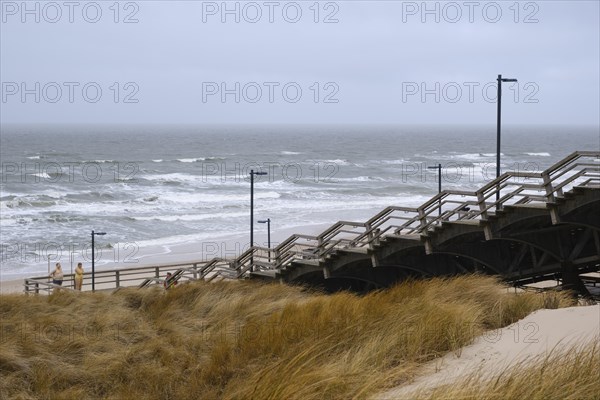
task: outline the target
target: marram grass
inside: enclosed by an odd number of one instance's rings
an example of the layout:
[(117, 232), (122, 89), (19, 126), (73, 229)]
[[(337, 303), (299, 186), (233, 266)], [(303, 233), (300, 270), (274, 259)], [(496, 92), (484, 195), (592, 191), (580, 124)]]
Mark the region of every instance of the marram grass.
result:
[(457, 352), (485, 330), (501, 327), (521, 319), (536, 309), (572, 305), (566, 294), (509, 293), (494, 277), (463, 276), (455, 278), (405, 282), (392, 288), (362, 296), (345, 292), (329, 295), (294, 286), (245, 282), (197, 283), (179, 286), (166, 292), (157, 288), (144, 290), (126, 289), (113, 294), (61, 292), (48, 296), (0, 295), (0, 391), (2, 398), (121, 399), (338, 399), (365, 398), (411, 379), (420, 364), (451, 351)]

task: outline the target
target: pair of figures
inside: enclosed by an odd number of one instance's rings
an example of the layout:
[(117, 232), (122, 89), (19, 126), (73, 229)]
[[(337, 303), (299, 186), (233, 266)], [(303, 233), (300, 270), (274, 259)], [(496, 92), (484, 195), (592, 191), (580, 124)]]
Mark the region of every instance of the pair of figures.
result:
[[(64, 278), (64, 274), (60, 263), (56, 263), (54, 271), (49, 275), (53, 279), (52, 283), (56, 285), (62, 286)], [(83, 282), (83, 278), (84, 272), (83, 267), (81, 261), (77, 266), (75, 270), (74, 282), (75, 284), (75, 290), (81, 291)]]

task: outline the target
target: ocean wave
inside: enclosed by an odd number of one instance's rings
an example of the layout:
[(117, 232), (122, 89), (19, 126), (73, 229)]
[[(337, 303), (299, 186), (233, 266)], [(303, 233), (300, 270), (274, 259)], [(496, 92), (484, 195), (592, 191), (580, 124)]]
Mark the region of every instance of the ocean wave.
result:
[(206, 161), (225, 160), (225, 158), (224, 157), (216, 156), (210, 156), (206, 157), (188, 158), (182, 158), (174, 160), (183, 163), (190, 163)]
[(345, 178), (338, 178), (334, 177), (329, 179), (327, 179), (327, 181), (336, 182), (381, 182), (388, 181), (388, 179), (383, 178), (379, 177), (367, 176), (357, 176), (359, 177)]
[(151, 162), (160, 163), (164, 161), (161, 159), (155, 159), (157, 160), (151, 160), (153, 161)]
[(26, 197), (18, 197), (10, 200), (6, 200), (0, 201), (0, 209), (7, 210), (22, 208), (33, 207), (37, 208), (46, 207), (50, 207), (56, 205), (57, 201), (53, 199), (45, 199), (41, 196), (39, 197), (28, 198)]
[(111, 200), (115, 199), (115, 197), (112, 193), (106, 192), (105, 192), (92, 191), (87, 194), (95, 199), (99, 198), (103, 200)]
[(80, 216), (71, 216), (58, 214), (54, 214), (46, 217), (44, 222), (53, 223), (67, 223), (82, 222), (87, 221), (90, 219)]
[(301, 152), (289, 151), (281, 151), (281, 154), (284, 155), (298, 155), (302, 154)]
[[(34, 176), (45, 179), (54, 179), (63, 174), (53, 174), (51, 175), (45, 172), (40, 172), (42, 173), (38, 173), (28, 174), (29, 175)], [(52, 176), (53, 175), (55, 176)]]
[(156, 182), (164, 184), (179, 185), (183, 183), (197, 182), (204, 178), (201, 176), (182, 173), (168, 173), (166, 174), (150, 174), (140, 177), (145, 180), (150, 181)]
[[(152, 174), (142, 175), (140, 179), (147, 181), (154, 185), (158, 184), (166, 186), (171, 186), (184, 187), (192, 189), (232, 189), (245, 188), (249, 187), (249, 177), (245, 175), (241, 175), (235, 172), (218, 172), (215, 174), (200, 173), (196, 175), (185, 173)], [(255, 178), (255, 187), (260, 188), (270, 188), (280, 190), (293, 190), (297, 181), (308, 181), (316, 179), (312, 176), (302, 176), (297, 179), (293, 176), (284, 176), (279, 170), (277, 176), (261, 176)]]
[(321, 160), (322, 163), (332, 164), (341, 165), (351, 165), (351, 164), (348, 160), (342, 159), (332, 159), (330, 160)]
[(530, 156), (548, 157), (552, 155), (551, 154), (547, 152), (541, 152), (537, 153), (533, 152), (526, 152), (525, 154), (529, 156)]
[[(193, 214), (171, 215), (163, 215), (145, 216), (133, 217), (133, 220), (142, 221), (160, 221), (167, 222), (190, 221), (200, 221), (210, 219), (216, 219), (225, 216), (229, 217), (232, 215), (228, 213), (229, 214), (218, 215), (220, 214)], [(243, 213), (244, 216), (248, 213)]]
[[(46, 197), (54, 199), (61, 199), (67, 197), (67, 194), (64, 194), (57, 191), (48, 190), (43, 192), (42, 192), (38, 195), (40, 196)], [(37, 195), (36, 195), (37, 198), (39, 196)]]
[[(465, 154), (461, 154), (451, 155), (450, 158), (455, 159), (464, 159), (468, 160), (475, 161), (483, 159), (488, 159), (496, 156), (496, 154), (494, 153), (463, 153)], [(504, 153), (501, 153), (501, 156), (504, 156)]]
[(191, 163), (203, 161), (206, 159), (202, 157), (198, 157), (200, 158), (185, 158), (175, 160), (178, 161), (182, 163)]
[(399, 159), (395, 160), (380, 160), (379, 162), (380, 164), (389, 165), (400, 165), (406, 163), (407, 163), (407, 161), (403, 159)]
[[(168, 202), (174, 204), (197, 204), (199, 207), (206, 203), (228, 204), (235, 203), (245, 203), (249, 201), (249, 194), (231, 193), (221, 193), (217, 194), (211, 193), (199, 193), (170, 193), (161, 195), (161, 201)], [(277, 199), (281, 197), (280, 193), (272, 191), (267, 192), (263, 191), (255, 191), (254, 196), (254, 200), (263, 199)]]

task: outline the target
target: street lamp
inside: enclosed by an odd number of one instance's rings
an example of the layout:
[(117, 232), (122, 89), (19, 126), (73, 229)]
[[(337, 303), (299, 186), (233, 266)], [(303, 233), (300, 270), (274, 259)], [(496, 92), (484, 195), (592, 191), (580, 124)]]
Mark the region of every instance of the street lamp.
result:
[(270, 225), (271, 221), (269, 217), (268, 219), (264, 220), (260, 220), (256, 222), (261, 223), (267, 223), (268, 231), (268, 242), (269, 254), (268, 258), (269, 264), (271, 261), (271, 230)]
[[(431, 169), (437, 169), (438, 171), (438, 194), (440, 194), (442, 190), (442, 182), (441, 177), (442, 179), (441, 170), (442, 166), (440, 162), (437, 166), (430, 166), (426, 168)], [(441, 197), (439, 200), (439, 216), (441, 216), (441, 205), (442, 207), (441, 201)]]
[(95, 232), (93, 229), (91, 233), (92, 249), (92, 291), (95, 291), (95, 240), (94, 240), (96, 235), (101, 236), (106, 235), (106, 232)]
[[(497, 80), (497, 143), (496, 166), (496, 178), (500, 177), (500, 171), (501, 137), (501, 108), (502, 82), (517, 82), (517, 79), (513, 79), (503, 78), (501, 74), (499, 74)], [(500, 198), (500, 185), (499, 183), (496, 195), (497, 210), (500, 207), (498, 203)]]
[[(254, 236), (253, 231), (253, 225), (254, 219), (253, 221), (254, 205), (254, 175), (267, 175), (267, 173), (262, 171), (254, 172), (254, 170), (251, 170), (250, 173), (251, 184), (250, 201), (250, 249), (254, 245), (253, 236)], [(251, 273), (254, 270), (253, 265), (253, 257), (251, 256), (250, 260), (251, 268)]]

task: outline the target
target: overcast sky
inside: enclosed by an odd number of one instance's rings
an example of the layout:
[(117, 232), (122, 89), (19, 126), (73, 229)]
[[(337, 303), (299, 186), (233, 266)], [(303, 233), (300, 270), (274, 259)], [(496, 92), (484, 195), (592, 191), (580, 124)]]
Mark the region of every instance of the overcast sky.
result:
[(496, 123), (496, 75), (518, 79), (518, 83), (503, 84), (503, 120), (505, 124), (599, 124), (600, 61), (599, 1), (408, 2), (404, 1), (270, 1), (246, 2), (158, 1), (30, 2), (2, 0), (1, 5), (1, 123), (368, 123), (429, 124), (434, 123), (479, 124)]

